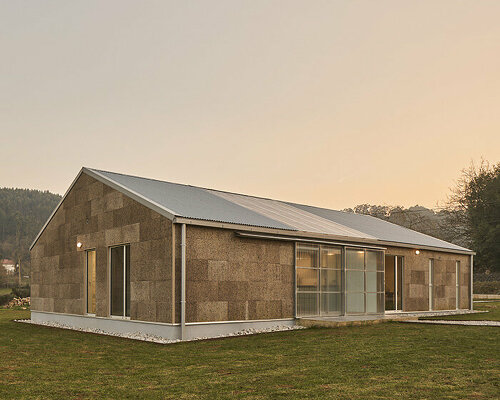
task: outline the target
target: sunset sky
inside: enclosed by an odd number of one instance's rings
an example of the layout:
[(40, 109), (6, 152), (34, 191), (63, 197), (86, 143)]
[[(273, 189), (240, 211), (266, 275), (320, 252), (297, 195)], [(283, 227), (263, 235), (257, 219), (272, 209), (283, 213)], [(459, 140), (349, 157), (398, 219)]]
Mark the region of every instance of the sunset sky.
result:
[(450, 187), (472, 160), (500, 161), (500, 0), (400, 1), (122, 1), (5, 1), (0, 1), (0, 186), (34, 188), (63, 194), (82, 166), (339, 209), (362, 203), (434, 206), (445, 199)]

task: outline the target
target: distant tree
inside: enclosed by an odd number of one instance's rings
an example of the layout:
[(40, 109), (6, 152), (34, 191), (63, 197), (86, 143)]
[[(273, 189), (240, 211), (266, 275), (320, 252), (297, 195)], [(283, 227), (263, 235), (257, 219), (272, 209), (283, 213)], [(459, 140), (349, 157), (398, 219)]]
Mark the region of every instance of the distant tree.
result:
[(0, 188), (0, 252), (4, 258), (13, 259), (17, 265), (20, 259), (23, 274), (29, 273), (29, 247), (34, 238), (45, 222), (60, 200), (62, 196), (45, 191), (22, 189)]
[(480, 271), (500, 271), (500, 162), (492, 165), (483, 159), (477, 167), (473, 162), (468, 168), (462, 170), (462, 174), (452, 191), (447, 203), (447, 214), (445, 222), (445, 229), (450, 235), (461, 236), (464, 242), (477, 252), (475, 259), (475, 267)]
[(434, 210), (418, 205), (407, 208), (400, 206), (382, 206), (366, 204), (362, 204), (352, 208), (344, 209), (344, 211), (360, 214), (370, 215), (398, 225), (439, 238), (443, 238), (443, 233), (440, 227), (444, 215), (440, 212), (435, 212)]

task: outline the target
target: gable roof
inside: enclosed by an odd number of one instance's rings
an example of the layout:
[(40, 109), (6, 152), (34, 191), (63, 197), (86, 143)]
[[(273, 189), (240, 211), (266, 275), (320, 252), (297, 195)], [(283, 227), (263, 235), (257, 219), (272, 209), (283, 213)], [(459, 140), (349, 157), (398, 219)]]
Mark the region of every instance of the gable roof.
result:
[[(465, 253), (473, 253), (472, 251), (456, 245), (391, 223), (371, 216), (344, 212), (322, 208), (263, 198), (168, 182), (88, 168), (84, 167), (64, 196), (60, 204), (78, 178), (83, 172), (127, 195), (146, 206), (173, 220), (180, 218), (279, 230), (289, 234), (295, 232), (310, 234), (321, 234), (344, 239), (405, 245), (430, 247), (446, 251)], [(32, 248), (59, 206), (59, 204), (30, 247)]]

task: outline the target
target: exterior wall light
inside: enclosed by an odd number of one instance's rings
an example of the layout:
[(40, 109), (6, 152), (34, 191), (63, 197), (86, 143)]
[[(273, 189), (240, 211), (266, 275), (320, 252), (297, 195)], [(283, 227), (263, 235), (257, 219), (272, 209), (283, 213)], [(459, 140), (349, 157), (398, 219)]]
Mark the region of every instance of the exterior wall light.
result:
[(82, 246), (82, 243), (80, 242), (77, 243), (77, 247), (79, 250)]
[(417, 249), (415, 252), (416, 255), (419, 255), (420, 253), (419, 249), (418, 251)]

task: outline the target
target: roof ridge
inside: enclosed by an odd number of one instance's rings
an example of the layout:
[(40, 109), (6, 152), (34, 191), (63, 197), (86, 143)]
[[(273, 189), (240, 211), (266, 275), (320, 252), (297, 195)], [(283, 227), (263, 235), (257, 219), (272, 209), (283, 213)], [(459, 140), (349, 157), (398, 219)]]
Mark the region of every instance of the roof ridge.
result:
[(85, 167), (87, 169), (99, 172), (109, 173), (124, 176), (165, 183), (196, 188), (205, 190), (242, 196), (265, 200), (275, 201), (292, 205), (300, 205), (317, 208), (344, 213), (349, 213), (344, 211), (328, 208), (317, 206), (313, 206), (305, 204), (291, 202), (286, 200), (281, 200), (273, 198), (241, 193), (229, 191), (227, 190), (217, 189), (201, 186), (187, 184), (175, 182), (167, 181), (154, 178), (149, 178), (140, 176), (121, 173), (111, 171), (101, 170), (93, 168)]

